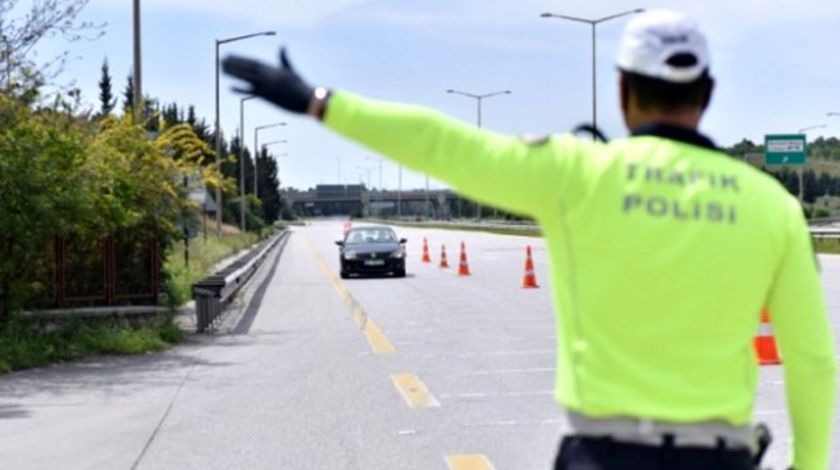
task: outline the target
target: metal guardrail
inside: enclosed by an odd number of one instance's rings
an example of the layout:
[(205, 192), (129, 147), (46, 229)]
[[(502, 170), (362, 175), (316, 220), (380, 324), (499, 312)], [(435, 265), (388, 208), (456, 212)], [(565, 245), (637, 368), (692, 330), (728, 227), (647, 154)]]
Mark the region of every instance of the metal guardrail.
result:
[(820, 218), (816, 218), (808, 220), (809, 225), (816, 227), (820, 226), (829, 225), (837, 223), (840, 223), (840, 217), (824, 217)]
[(474, 230), (479, 229), (491, 229), (514, 230), (528, 233), (539, 234), (541, 229), (537, 224), (531, 223), (496, 221), (477, 222), (472, 220), (461, 219), (443, 220), (432, 219), (419, 221), (408, 219), (386, 219), (366, 218), (360, 220), (360, 222), (382, 224), (386, 225), (391, 224), (413, 227), (444, 226), (454, 229), (462, 228)]
[(281, 233), (253, 248), (250, 252), (227, 267), (195, 284), (191, 287), (196, 304), (196, 332), (201, 333), (213, 328), (214, 324), (221, 316), (227, 303), (233, 296), (251, 277), (264, 260), (269, 252), (280, 243), (285, 243), (290, 233), (286, 228)]
[(840, 228), (828, 228), (810, 227), (810, 232), (812, 237), (818, 239), (840, 239)]

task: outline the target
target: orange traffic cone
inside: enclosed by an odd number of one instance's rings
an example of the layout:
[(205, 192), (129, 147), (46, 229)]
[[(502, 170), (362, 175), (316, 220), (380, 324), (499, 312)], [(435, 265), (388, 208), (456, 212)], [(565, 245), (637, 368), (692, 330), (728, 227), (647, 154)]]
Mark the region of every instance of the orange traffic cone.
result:
[(757, 336), (754, 339), (754, 347), (758, 360), (759, 365), (776, 365), (781, 364), (781, 359), (777, 349), (768, 311), (765, 307), (761, 312), (761, 322)]
[(431, 261), (427, 239), (424, 236), (423, 243), (422, 262), (425, 263), (430, 263)]
[(525, 275), (524, 275), (522, 288), (538, 288), (536, 278), (534, 272), (534, 267), (533, 263), (531, 249), (530, 244), (526, 249)]
[(441, 259), (439, 267), (444, 269), (449, 268), (446, 255), (445, 245), (442, 245), (441, 254)]
[(465, 244), (462, 240), (461, 247), (460, 259), (458, 275), (461, 276), (470, 276), (471, 274), (469, 269), (465, 247)]

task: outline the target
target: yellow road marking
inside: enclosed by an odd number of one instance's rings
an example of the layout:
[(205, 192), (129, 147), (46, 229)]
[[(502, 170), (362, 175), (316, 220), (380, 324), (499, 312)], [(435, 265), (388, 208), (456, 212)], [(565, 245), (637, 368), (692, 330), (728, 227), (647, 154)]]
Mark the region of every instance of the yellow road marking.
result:
[(331, 283), (349, 310), (354, 321), (360, 328), (365, 336), (374, 353), (379, 354), (390, 354), (395, 352), (394, 348), (382, 331), (366, 313), (361, 306), (353, 297), (345, 284), (329, 267), (323, 257), (317, 250), (309, 237), (306, 240), (318, 263), (323, 273)]
[(405, 400), (409, 407), (414, 408), (428, 408), (439, 407), (440, 403), (431, 394), (425, 385), (420, 381), (418, 377), (410, 373), (398, 373), (391, 375), (393, 384)]
[(479, 454), (462, 454), (458, 455), (451, 455), (446, 457), (447, 464), (450, 470), (494, 470), (492, 463), (488, 460), (486, 456)]

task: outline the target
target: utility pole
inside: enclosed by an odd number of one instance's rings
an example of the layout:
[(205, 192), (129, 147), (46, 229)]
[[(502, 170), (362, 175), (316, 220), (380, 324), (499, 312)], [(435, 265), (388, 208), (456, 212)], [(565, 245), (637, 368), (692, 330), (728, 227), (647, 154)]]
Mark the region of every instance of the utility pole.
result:
[(140, 0), (133, 0), (133, 89), (134, 93), (133, 100), (134, 107), (133, 112), (135, 123), (139, 122), (142, 111), (142, 89), (141, 46), (141, 19)]

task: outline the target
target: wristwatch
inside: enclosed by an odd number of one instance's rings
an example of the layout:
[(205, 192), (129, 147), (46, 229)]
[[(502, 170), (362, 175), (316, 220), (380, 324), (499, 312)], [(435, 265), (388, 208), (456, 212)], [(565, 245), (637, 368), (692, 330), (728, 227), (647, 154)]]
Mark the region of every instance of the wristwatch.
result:
[(320, 121), (323, 120), (331, 94), (330, 90), (324, 87), (316, 87), (310, 100), (309, 105), (307, 110), (307, 114), (314, 117)]

